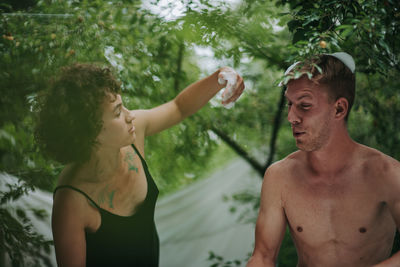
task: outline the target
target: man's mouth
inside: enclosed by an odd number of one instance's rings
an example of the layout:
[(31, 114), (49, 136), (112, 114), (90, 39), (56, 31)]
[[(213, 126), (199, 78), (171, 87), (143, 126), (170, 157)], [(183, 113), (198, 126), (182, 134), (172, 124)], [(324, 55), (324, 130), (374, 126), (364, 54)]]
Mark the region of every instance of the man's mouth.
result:
[(135, 127), (133, 126), (129, 129), (129, 133), (133, 133), (135, 131)]
[(293, 135), (296, 139), (297, 138), (305, 134), (305, 132), (299, 131), (293, 131)]

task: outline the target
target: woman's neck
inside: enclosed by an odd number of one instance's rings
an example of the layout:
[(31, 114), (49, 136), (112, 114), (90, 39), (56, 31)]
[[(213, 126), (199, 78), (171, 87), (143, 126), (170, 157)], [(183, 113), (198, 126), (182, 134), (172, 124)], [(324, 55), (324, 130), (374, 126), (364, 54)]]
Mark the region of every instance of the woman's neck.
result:
[(89, 161), (83, 165), (82, 164), (82, 169), (85, 173), (85, 181), (90, 182), (103, 182), (110, 181), (117, 174), (122, 171), (122, 167), (123, 163), (121, 151), (120, 149), (116, 150), (99, 147), (93, 152)]

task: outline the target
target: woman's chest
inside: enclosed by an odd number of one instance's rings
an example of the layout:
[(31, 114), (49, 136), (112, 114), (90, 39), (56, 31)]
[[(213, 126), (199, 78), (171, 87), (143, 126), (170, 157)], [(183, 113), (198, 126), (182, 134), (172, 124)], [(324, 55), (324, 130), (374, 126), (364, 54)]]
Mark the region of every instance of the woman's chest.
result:
[(121, 168), (109, 179), (90, 188), (88, 190), (93, 199), (100, 208), (114, 214), (122, 216), (128, 216), (133, 215), (141, 204), (145, 201), (148, 190), (148, 184), (146, 174), (143, 166), (138, 154), (134, 151), (129, 151), (124, 154), (121, 163)]

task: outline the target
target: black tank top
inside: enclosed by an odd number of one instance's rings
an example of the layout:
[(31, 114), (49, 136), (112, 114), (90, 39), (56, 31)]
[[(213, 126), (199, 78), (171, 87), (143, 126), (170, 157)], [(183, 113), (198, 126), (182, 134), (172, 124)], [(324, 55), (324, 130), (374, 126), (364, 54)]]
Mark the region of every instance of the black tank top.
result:
[(101, 224), (98, 230), (94, 233), (86, 232), (86, 266), (122, 266), (157, 267), (159, 262), (159, 240), (154, 220), (154, 214), (155, 206), (159, 191), (149, 171), (146, 163), (134, 145), (132, 146), (140, 158), (145, 172), (148, 188), (147, 194), (144, 202), (140, 204), (135, 214), (131, 216), (119, 216), (101, 208), (85, 193), (77, 188), (67, 185), (58, 186), (54, 192), (61, 188), (69, 188), (82, 194), (99, 210), (101, 217)]

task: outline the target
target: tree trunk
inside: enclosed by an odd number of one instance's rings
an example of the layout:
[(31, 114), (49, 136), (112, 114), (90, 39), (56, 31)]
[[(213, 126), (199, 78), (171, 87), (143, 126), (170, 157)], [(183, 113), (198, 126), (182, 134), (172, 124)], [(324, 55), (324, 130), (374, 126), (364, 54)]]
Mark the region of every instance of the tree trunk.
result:
[(273, 128), (270, 141), (270, 146), (268, 159), (266, 164), (264, 168), (267, 169), (273, 162), (273, 160), (275, 152), (277, 138), (281, 123), (281, 119), (284, 107), (286, 86), (283, 86), (281, 90), (281, 95), (277, 110), (275, 115)]

